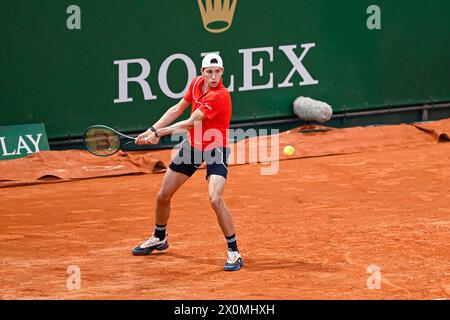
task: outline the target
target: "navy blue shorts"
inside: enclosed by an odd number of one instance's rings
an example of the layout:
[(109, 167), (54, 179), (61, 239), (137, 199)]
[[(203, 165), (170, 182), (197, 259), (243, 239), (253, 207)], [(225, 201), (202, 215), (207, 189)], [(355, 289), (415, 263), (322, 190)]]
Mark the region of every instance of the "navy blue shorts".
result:
[(182, 145), (178, 153), (169, 166), (170, 169), (176, 172), (184, 174), (191, 177), (202, 164), (205, 161), (207, 170), (206, 175), (207, 181), (210, 175), (218, 175), (227, 178), (228, 168), (228, 160), (230, 152), (230, 148), (226, 147), (217, 147), (210, 150), (202, 151), (191, 147), (190, 143), (186, 140)]

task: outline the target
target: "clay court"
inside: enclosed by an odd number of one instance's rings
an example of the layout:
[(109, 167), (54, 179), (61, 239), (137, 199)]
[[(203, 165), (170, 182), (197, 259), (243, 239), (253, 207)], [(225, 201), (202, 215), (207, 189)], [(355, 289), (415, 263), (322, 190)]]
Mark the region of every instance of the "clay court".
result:
[[(197, 172), (174, 197), (168, 231), (170, 247), (166, 252), (143, 257), (131, 256), (131, 249), (148, 237), (153, 230), (155, 198), (164, 173), (140, 174), (83, 179), (57, 183), (36, 179), (36, 183), (0, 188), (1, 263), (0, 268), (0, 299), (314, 299), (448, 299), (450, 295), (450, 194), (450, 145), (448, 141), (449, 119), (417, 127), (410, 125), (334, 130), (324, 133), (301, 135), (294, 131), (280, 134), (280, 147), (297, 140), (295, 157), (281, 156), (278, 174), (261, 176), (262, 163), (231, 166), (224, 198), (234, 217), (240, 248), (246, 263), (241, 271), (228, 273), (222, 270), (226, 247), (214, 213), (209, 204), (204, 169)], [(81, 272), (81, 289), (69, 291), (66, 285), (69, 265), (78, 265)], [(369, 265), (379, 266), (381, 274), (381, 289), (368, 289)], [(167, 162), (167, 151), (157, 151), (153, 156)]]

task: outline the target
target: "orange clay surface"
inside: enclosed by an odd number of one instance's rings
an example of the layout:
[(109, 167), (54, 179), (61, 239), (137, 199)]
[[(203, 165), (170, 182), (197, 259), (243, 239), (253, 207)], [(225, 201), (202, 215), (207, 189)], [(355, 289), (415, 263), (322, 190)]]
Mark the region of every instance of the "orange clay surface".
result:
[[(226, 244), (208, 200), (205, 170), (201, 168), (174, 196), (168, 230), (170, 247), (167, 251), (144, 257), (133, 257), (130, 250), (145, 240), (153, 231), (156, 193), (161, 185), (163, 173), (132, 175), (13, 187), (0, 189), (0, 299), (300, 299), (450, 299), (450, 143), (443, 142), (376, 150), (330, 156), (303, 158), (280, 161), (278, 175), (260, 175), (263, 164), (231, 165), (224, 197), (236, 224), (238, 244), (245, 260), (245, 267), (237, 272), (223, 272)], [(67, 267), (75, 264), (81, 269), (81, 290), (67, 290)], [(369, 289), (367, 267), (376, 265), (381, 271), (381, 289)]]

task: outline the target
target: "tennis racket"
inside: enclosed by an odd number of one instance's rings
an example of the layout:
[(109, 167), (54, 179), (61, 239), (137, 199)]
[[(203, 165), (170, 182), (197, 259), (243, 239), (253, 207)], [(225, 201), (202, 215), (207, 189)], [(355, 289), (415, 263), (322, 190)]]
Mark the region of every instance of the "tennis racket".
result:
[(101, 125), (95, 125), (86, 129), (83, 136), (83, 139), (86, 147), (89, 152), (97, 156), (110, 156), (116, 153), (124, 146), (135, 142), (135, 138), (121, 133), (107, 126)]

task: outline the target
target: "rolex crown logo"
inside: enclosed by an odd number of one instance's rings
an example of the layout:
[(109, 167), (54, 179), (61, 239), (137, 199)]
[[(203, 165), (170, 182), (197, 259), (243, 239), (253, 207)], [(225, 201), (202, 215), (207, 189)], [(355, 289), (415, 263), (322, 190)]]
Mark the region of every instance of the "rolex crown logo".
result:
[(212, 3), (213, 0), (206, 0), (206, 8), (203, 4), (203, 0), (198, 0), (198, 3), (204, 26), (207, 31), (214, 33), (220, 33), (225, 31), (231, 27), (236, 6), (238, 0), (214, 0), (214, 6)]

